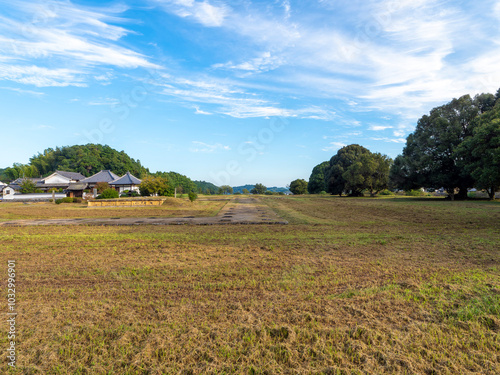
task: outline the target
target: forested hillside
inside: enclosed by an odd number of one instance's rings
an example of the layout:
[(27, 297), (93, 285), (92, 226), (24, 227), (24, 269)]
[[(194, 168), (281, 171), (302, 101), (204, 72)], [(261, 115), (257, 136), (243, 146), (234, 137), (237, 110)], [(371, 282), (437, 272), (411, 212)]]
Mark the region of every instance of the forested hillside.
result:
[(194, 181), (194, 182), (198, 189), (198, 192), (202, 194), (217, 194), (219, 189), (220, 188), (212, 183), (204, 181)]
[(149, 173), (149, 170), (141, 165), (140, 161), (132, 158), (123, 151), (118, 151), (106, 145), (92, 144), (50, 148), (30, 158), (30, 164), (22, 164), (16, 163), (11, 167), (5, 170), (6, 176), (10, 179), (15, 179), (19, 177), (35, 177), (46, 176), (58, 170), (78, 172), (86, 176), (90, 176), (102, 170), (111, 170), (116, 174), (121, 175), (129, 171), (139, 178)]
[(106, 145), (92, 144), (50, 148), (30, 158), (30, 162), (26, 164), (16, 163), (11, 167), (0, 169), (0, 181), (8, 182), (21, 177), (45, 177), (57, 170), (78, 172), (88, 177), (102, 170), (110, 170), (118, 175), (122, 175), (129, 171), (138, 178), (143, 178), (148, 175), (165, 178), (172, 190), (176, 189), (179, 194), (195, 191), (205, 194), (216, 194), (220, 188), (210, 182), (200, 181), (193, 182), (189, 177), (173, 171), (150, 173), (149, 169), (143, 166), (139, 160), (135, 160), (123, 151), (118, 151)]

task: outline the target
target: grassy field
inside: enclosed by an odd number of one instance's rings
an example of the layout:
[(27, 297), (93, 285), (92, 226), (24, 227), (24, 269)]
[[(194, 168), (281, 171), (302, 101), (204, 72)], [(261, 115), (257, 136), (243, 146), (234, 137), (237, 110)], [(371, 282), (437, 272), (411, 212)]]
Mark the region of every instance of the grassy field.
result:
[(187, 198), (166, 198), (166, 201), (161, 206), (129, 207), (87, 207), (86, 203), (81, 204), (67, 203), (63, 204), (43, 203), (34, 203), (28, 204), (17, 202), (4, 202), (0, 203), (0, 221), (5, 221), (21, 219), (42, 219), (65, 218), (98, 218), (121, 217), (181, 217), (185, 216), (204, 217), (215, 216), (228, 201), (221, 197), (218, 199), (207, 199), (201, 198), (191, 203)]
[[(416, 374), (500, 374), (500, 204), (493, 202), (451, 202), (438, 199), (383, 199), (319, 197), (264, 197), (265, 202), (291, 223), (285, 226), (273, 225), (86, 227), (11, 227), (0, 230), (0, 265), (14, 257), (18, 271), (18, 366), (14, 374)], [(0, 334), (0, 347), (7, 347), (7, 334)], [(0, 303), (0, 311), (6, 311), (6, 297)]]

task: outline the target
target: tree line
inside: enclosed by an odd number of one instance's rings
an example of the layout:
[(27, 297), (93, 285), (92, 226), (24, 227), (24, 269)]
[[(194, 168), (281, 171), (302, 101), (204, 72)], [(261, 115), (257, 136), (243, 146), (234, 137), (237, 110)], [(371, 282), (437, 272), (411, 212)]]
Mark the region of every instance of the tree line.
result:
[[(203, 181), (193, 181), (187, 176), (174, 172), (159, 172), (151, 173), (148, 168), (142, 166), (140, 161), (132, 158), (123, 151), (118, 151), (106, 145), (94, 144), (87, 144), (52, 148), (49, 148), (31, 157), (28, 164), (14, 163), (12, 167), (0, 169), (0, 181), (11, 181), (20, 178), (32, 178), (45, 177), (58, 170), (81, 173), (84, 177), (88, 177), (102, 170), (110, 170), (119, 175), (123, 175), (128, 171), (138, 178), (160, 178), (162, 188), (157, 188), (165, 194), (173, 195), (176, 188), (180, 194), (194, 192), (205, 194), (217, 194), (220, 188), (211, 183)], [(169, 188), (164, 188), (166, 183)]]
[[(496, 94), (481, 94), (473, 97), (466, 95), (431, 110), (429, 114), (421, 117), (414, 132), (408, 136), (402, 153), (394, 161), (386, 155), (371, 152), (362, 146), (355, 144), (343, 147), (329, 160), (314, 166), (307, 185), (307, 193), (316, 194), (323, 192), (332, 194), (358, 196), (367, 191), (373, 196), (385, 189), (394, 189), (410, 190), (422, 188), (445, 189), (451, 199), (466, 199), (468, 188), (484, 189), (492, 200), (500, 187), (500, 88)], [(304, 191), (304, 180), (294, 180), (290, 185), (292, 192), (297, 193)]]

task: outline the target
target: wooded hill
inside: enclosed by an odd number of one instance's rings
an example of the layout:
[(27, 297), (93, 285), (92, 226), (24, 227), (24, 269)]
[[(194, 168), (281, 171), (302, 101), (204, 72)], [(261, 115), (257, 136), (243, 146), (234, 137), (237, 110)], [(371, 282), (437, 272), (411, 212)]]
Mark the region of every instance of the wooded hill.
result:
[(137, 160), (133, 159), (124, 151), (118, 151), (106, 145), (94, 144), (50, 148), (30, 158), (29, 164), (16, 163), (11, 167), (0, 170), (0, 181), (7, 182), (22, 177), (45, 177), (57, 170), (80, 173), (87, 177), (92, 175), (102, 170), (110, 170), (119, 175), (123, 175), (128, 171), (140, 179), (148, 175), (166, 178), (171, 186), (177, 188), (182, 192), (196, 191), (202, 193), (215, 194), (219, 188), (214, 185), (204, 181), (193, 181), (186, 176), (175, 172), (158, 172), (152, 173)]

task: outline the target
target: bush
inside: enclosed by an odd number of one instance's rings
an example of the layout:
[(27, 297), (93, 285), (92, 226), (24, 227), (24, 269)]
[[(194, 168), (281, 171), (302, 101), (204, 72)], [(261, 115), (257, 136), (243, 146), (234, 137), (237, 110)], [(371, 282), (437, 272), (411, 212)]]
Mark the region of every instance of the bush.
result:
[(97, 195), (97, 199), (112, 199), (119, 198), (119, 192), (111, 188), (107, 188), (109, 189), (105, 189), (98, 197)]
[(194, 202), (198, 197), (198, 195), (194, 192), (190, 192), (188, 195), (189, 200), (192, 202)]
[(120, 196), (121, 198), (132, 197), (137, 197), (141, 195), (136, 191), (134, 190), (131, 191), (125, 190)]
[(67, 198), (56, 199), (55, 202), (56, 204), (67, 203), (72, 203), (76, 202), (73, 200), (78, 198), (65, 197)]
[(381, 195), (393, 195), (395, 194), (391, 191), (387, 189), (383, 190), (378, 193)]
[(106, 182), (98, 182), (95, 186), (96, 189), (98, 194), (102, 194), (105, 190), (110, 189), (110, 187), (108, 183)]
[(327, 192), (326, 191), (322, 191), (318, 194), (323, 195), (327, 195)]
[(408, 196), (423, 196), (426, 194), (423, 191), (419, 190), (408, 190), (410, 191), (405, 191), (405, 195)]

